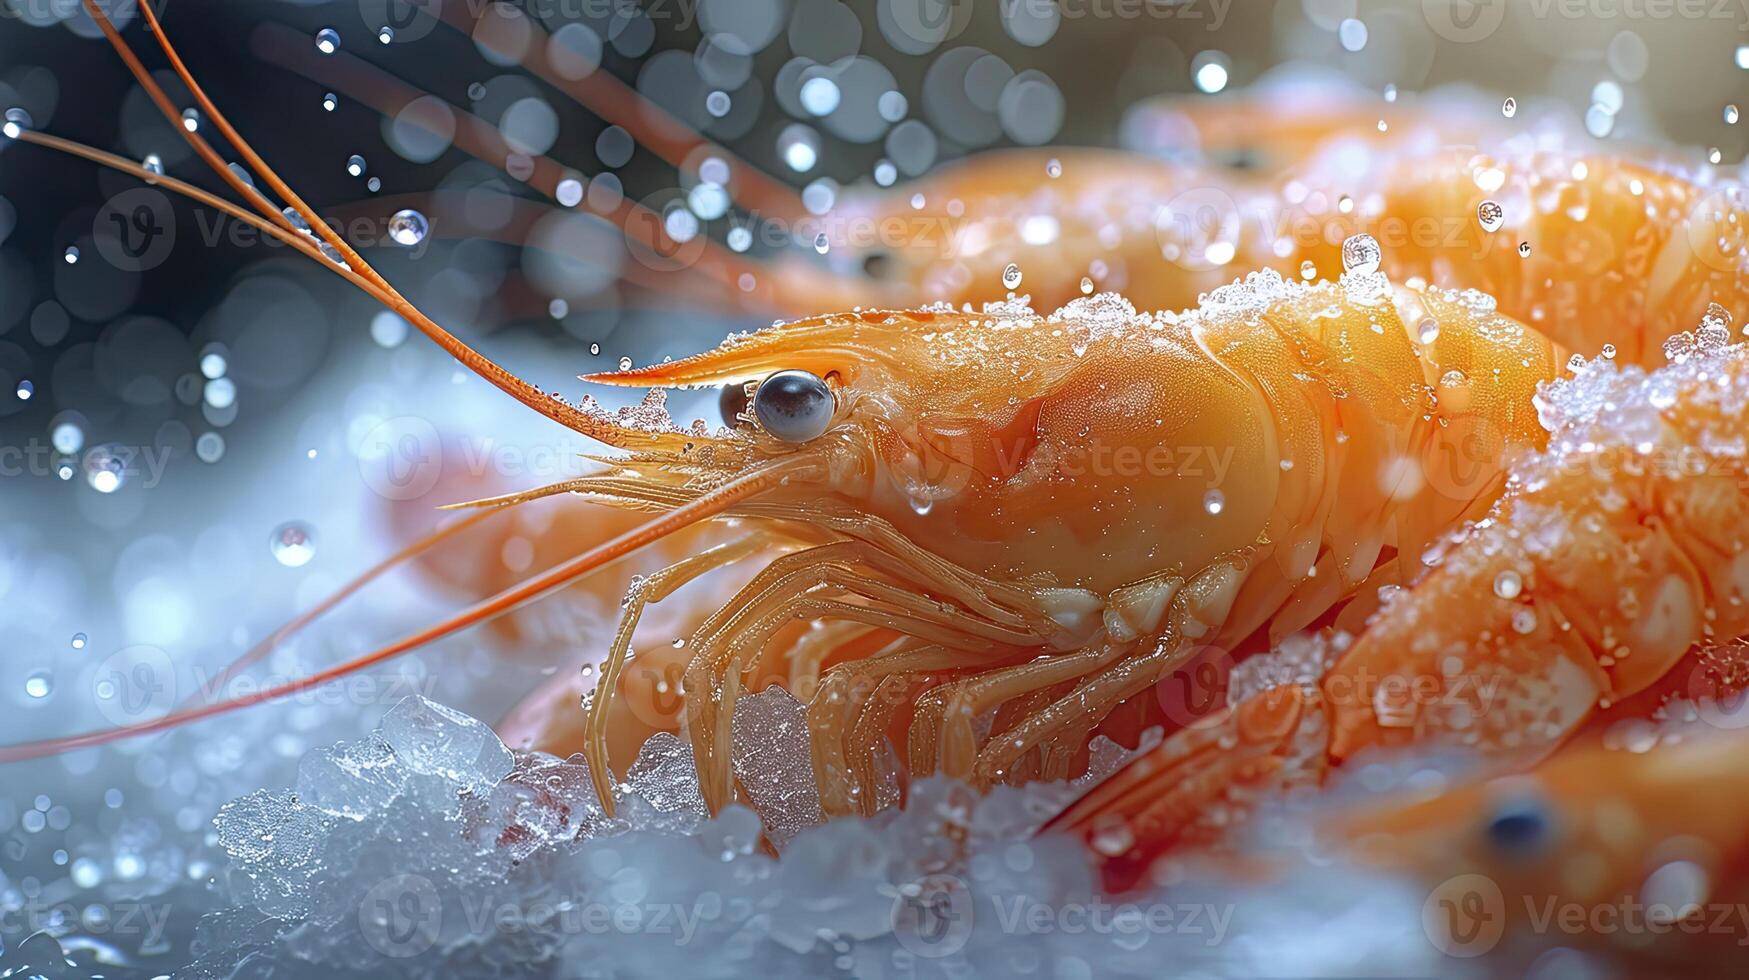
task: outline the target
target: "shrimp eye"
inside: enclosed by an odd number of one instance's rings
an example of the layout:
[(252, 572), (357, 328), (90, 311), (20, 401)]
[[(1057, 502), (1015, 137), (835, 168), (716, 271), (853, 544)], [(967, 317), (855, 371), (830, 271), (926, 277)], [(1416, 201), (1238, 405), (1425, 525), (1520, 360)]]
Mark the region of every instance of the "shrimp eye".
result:
[(719, 409), (725, 424), (731, 427), (740, 424), (739, 417), (748, 410), (749, 402), (745, 385), (740, 382), (722, 386), (719, 392)]
[(878, 280), (885, 280), (893, 270), (893, 259), (889, 252), (881, 251), (872, 251), (863, 258), (863, 271), (868, 277)]
[(800, 443), (809, 441), (824, 433), (833, 418), (834, 395), (822, 379), (806, 371), (787, 370), (775, 373), (764, 380), (756, 389), (753, 396), (753, 413), (765, 430), (784, 442)]
[(1485, 830), (1488, 841), (1500, 850), (1516, 854), (1535, 852), (1550, 837), (1552, 820), (1545, 805), (1536, 799), (1516, 798), (1503, 801), (1497, 805), (1488, 820)]

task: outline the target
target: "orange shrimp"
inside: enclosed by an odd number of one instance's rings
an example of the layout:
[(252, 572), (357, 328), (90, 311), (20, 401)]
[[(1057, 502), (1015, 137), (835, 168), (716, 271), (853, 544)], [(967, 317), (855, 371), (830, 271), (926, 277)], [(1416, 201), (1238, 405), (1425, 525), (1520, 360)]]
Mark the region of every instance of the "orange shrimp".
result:
[[(1652, 367), (1663, 362), (1662, 341), (1696, 323), (1712, 302), (1739, 320), (1749, 315), (1749, 195), (1741, 185), (1604, 155), (1541, 148), (1531, 139), (1514, 139), (1484, 152), (1456, 151), (1420, 156), (1366, 158), (1357, 174), (1352, 154), (1313, 162), (1294, 177), (1290, 195), (1303, 203), (1281, 217), (1281, 233), (1295, 244), (1288, 262), (1309, 261), (1322, 268), (1337, 260), (1334, 242), (1364, 229), (1385, 245), (1388, 275), (1456, 288), (1476, 288), (1497, 298), (1502, 310), (1588, 357), (1609, 348), (1620, 360)], [(1352, 212), (1343, 214), (1337, 203), (1352, 194)]]
[(1711, 975), (1721, 962), (1736, 962), (1749, 938), (1749, 841), (1741, 818), (1749, 738), (1741, 732), (1690, 733), (1630, 752), (1597, 747), (1565, 752), (1534, 772), (1470, 780), (1436, 795), (1368, 802), (1325, 817), (1320, 825), (1359, 865), (1412, 876), (1429, 890), (1421, 921), (1436, 949), (1455, 958), (1516, 956), (1524, 959), (1555, 945), (1601, 953), (1639, 975)]
[(1143, 880), (1161, 854), (1218, 841), (1262, 798), (1321, 784), (1335, 767), (1369, 750), (1450, 740), (1489, 755), (1533, 763), (1573, 736), (1596, 710), (1641, 694), (1670, 676), (1696, 643), (1749, 634), (1749, 474), (1742, 448), (1749, 437), (1740, 385), (1749, 380), (1749, 352), (1729, 346), (1729, 319), (1715, 306), (1698, 333), (1680, 339), (1677, 362), (1648, 377), (1596, 363), (1552, 392), (1543, 409), (1554, 428), (1551, 446), (1516, 465), (1506, 494), (1460, 543), (1443, 545), (1423, 559), (1431, 568), (1415, 586), (1386, 604), (1330, 666), (1301, 653), (1290, 682), (1244, 697), (1203, 725), (1178, 733), (1065, 811), (1055, 825), (1093, 837), (1119, 827), (1125, 843), (1103, 855), (1108, 884), (1122, 888)]

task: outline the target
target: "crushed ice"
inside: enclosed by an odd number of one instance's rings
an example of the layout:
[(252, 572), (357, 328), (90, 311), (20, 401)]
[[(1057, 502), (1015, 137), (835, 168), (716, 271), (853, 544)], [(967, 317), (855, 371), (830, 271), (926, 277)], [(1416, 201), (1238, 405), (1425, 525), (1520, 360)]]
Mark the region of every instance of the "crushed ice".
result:
[[(1192, 964), (1224, 974), (1339, 969), (1358, 953), (1397, 972), (1427, 972), (1437, 964), (1406, 887), (1355, 873), (1313, 866), (1265, 889), (1209, 882), (1116, 901), (1101, 897), (1081, 846), (1068, 837), (1032, 834), (1082, 788), (1071, 784), (997, 788), (985, 796), (944, 778), (919, 781), (904, 807), (819, 825), (818, 798), (774, 759), (806, 773), (806, 726), (793, 698), (773, 687), (738, 704), (738, 775), (786, 842), (779, 860), (762, 848), (760, 818), (738, 805), (709, 820), (697, 792), (690, 748), (671, 735), (653, 737), (617, 792), (618, 815), (608, 819), (596, 801), (583, 759), (509, 751), (482, 722), (414, 695), (396, 706), (366, 739), (311, 752), (300, 767), (296, 792), (259, 790), (226, 805), (215, 820), (218, 841), (231, 860), (219, 886), (230, 906), (202, 918), (192, 947), (199, 959), (178, 977), (689, 976), (879, 976), (1158, 975), (1162, 963)], [(1102, 778), (1124, 759), (1124, 751), (1100, 739), (1088, 780)]]

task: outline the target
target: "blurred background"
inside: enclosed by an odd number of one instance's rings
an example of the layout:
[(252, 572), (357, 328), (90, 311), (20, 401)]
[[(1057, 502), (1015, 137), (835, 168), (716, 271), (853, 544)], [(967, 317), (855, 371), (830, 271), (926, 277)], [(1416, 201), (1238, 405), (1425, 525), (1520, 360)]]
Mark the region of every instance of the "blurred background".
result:
[[(1454, 86), (1478, 88), (1477, 103), (1566, 116), (1598, 138), (1654, 145), (1674, 161), (1739, 168), (1749, 142), (1732, 103), (1749, 100), (1749, 2), (1574, 0), (869, 0), (526, 0), (513, 6), (476, 0), (172, 0), (157, 10), (197, 77), (259, 151), (322, 212), (361, 222), (381, 271), (438, 321), (543, 389), (580, 395), (576, 374), (692, 352), (770, 316), (624, 281), (633, 259), (612, 233), (517, 225), (514, 201), (535, 199), (516, 177), (463, 155), (427, 116), (391, 119), (258, 57), (264, 37), (332, 44), (499, 126), (519, 149), (562, 160), (591, 204), (623, 198), (663, 203), (670, 233), (732, 243), (733, 218), (696, 168), (681, 172), (504, 58), (526, 16), (562, 38), (574, 72), (607, 72), (827, 211), (840, 194), (892, 185), (989, 147), (1127, 146), (1183, 157), (1136, 121), (1135, 107), (1159, 96), (1214, 100), (1257, 84), (1342, 86), (1382, 101)], [(13, 743), (142, 721), (198, 694), (236, 655), (431, 523), (433, 504), (575, 476), (590, 445), (509, 402), (354, 290), (300, 258), (126, 177), (31, 146), (0, 139), (0, 742)], [(84, 937), (92, 957), (150, 975), (183, 956), (215, 871), (210, 819), (222, 802), (262, 785), (283, 785), (306, 749), (370, 729), (398, 698), (417, 691), (489, 719), (600, 640), (604, 610), (561, 605), (504, 656), (470, 634), (402, 659), (346, 691), (280, 701), (180, 732), (0, 767), (0, 941), (12, 946), (39, 927)], [(0, 105), (12, 119), (217, 188), (72, 0), (0, 0)], [(472, 568), (434, 568), (383, 581), (257, 669), (256, 678), (297, 677), (432, 620), (478, 591)], [(151, 941), (69, 920), (122, 896), (172, 896), (175, 915)], [(435, 224), (397, 247), (392, 213), (429, 209), (434, 191), (455, 195), (470, 219), (466, 234)], [(502, 577), (527, 567), (543, 526), (537, 516), (518, 545), (463, 556)], [(720, 420), (714, 394), (676, 397), (675, 415)], [(444, 4), (485, 25), (471, 37), (433, 16)], [(138, 51), (147, 47), (131, 2), (111, 4)], [(753, 257), (784, 251), (824, 264), (810, 249), (755, 242)]]

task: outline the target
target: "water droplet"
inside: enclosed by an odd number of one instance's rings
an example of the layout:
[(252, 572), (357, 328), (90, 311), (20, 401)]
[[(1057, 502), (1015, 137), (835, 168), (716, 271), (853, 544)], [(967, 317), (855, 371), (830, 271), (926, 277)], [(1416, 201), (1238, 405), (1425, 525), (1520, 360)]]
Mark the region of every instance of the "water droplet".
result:
[(105, 445), (93, 448), (86, 455), (83, 461), (83, 467), (88, 484), (100, 493), (112, 493), (121, 487), (126, 477), (126, 463), (119, 453), (114, 447)]
[(200, 116), (198, 110), (191, 107), (183, 111), (181, 115), (182, 123), (184, 129), (189, 132), (195, 132), (199, 129), (200, 123)]
[(313, 534), (304, 523), (294, 521), (283, 524), (273, 530), (269, 542), (270, 552), (281, 565), (296, 568), (306, 564), (314, 557), (315, 545)]
[(1417, 338), (1423, 345), (1430, 344), (1437, 340), (1440, 332), (1440, 327), (1438, 321), (1430, 316), (1417, 323)]
[(378, 192), (381, 188), (382, 182), (379, 177), (373, 176), (367, 180), (366, 185), (368, 190), (373, 193)]
[(85, 434), (79, 424), (71, 421), (63, 421), (54, 426), (51, 433), (51, 443), (56, 452), (68, 455), (78, 452), (83, 446)]
[(1605, 344), (1601, 351), (1602, 356), (1607, 359), (1613, 359), (1616, 355), (1616, 347), (1612, 344)]
[(16, 390), (16, 396), (21, 400), (28, 400), (34, 395), (34, 384), (31, 380), (26, 379), (19, 381)]
[(1515, 116), (1517, 109), (1517, 104), (1515, 98), (1511, 97), (1507, 97), (1502, 104), (1502, 113), (1504, 117), (1511, 118)]
[(332, 92), (328, 92), (323, 97), (322, 102), (322, 106), (325, 111), (331, 112), (336, 109), (338, 102), (338, 98), (336, 94)]
[(829, 78), (822, 76), (816, 76), (803, 83), (799, 93), (799, 101), (803, 108), (812, 115), (821, 117), (831, 114), (840, 104), (841, 94), (837, 85)]
[(830, 249), (830, 243), (827, 235), (823, 231), (814, 238), (814, 248), (817, 253), (823, 255), (828, 253)]
[(1368, 275), (1378, 271), (1382, 260), (1382, 251), (1376, 240), (1372, 236), (1365, 234), (1357, 234), (1346, 239), (1342, 246), (1342, 259), (1345, 272), (1361, 275)]
[(1212, 515), (1218, 515), (1224, 510), (1225, 500), (1224, 495), (1219, 489), (1209, 489), (1203, 497), (1203, 506), (1206, 512)]
[(1734, 104), (1727, 104), (1724, 108), (1723, 113), (1723, 117), (1726, 124), (1730, 125), (1734, 125), (1738, 123), (1740, 116), (1738, 107)]
[(21, 136), (22, 132), (33, 127), (33, 119), (26, 109), (18, 107), (10, 107), (4, 113), (4, 123), (0, 130), (8, 138), (16, 139)]
[(76, 246), (68, 246), (65, 250), (63, 254), (64, 261), (69, 265), (78, 263), (80, 256), (80, 249)]
[(1046, 170), (1047, 176), (1053, 179), (1061, 176), (1062, 172), (1062, 166), (1059, 160), (1055, 158), (1052, 158), (1046, 162)]
[(204, 352), (199, 361), (199, 369), (202, 375), (209, 380), (223, 377), (226, 373), (229, 366), (223, 353), (217, 350)]
[(1537, 617), (1535, 612), (1532, 608), (1525, 606), (1514, 610), (1511, 619), (1511, 624), (1514, 631), (1522, 635), (1527, 635), (1535, 630), (1537, 623)]
[(1005, 268), (1002, 274), (1002, 283), (1005, 288), (1011, 290), (1018, 288), (1024, 279), (1022, 273), (1017, 264), (1010, 263)]
[(142, 168), (151, 174), (160, 175), (164, 174), (164, 166), (161, 157), (156, 154), (148, 154), (144, 159), (142, 163)]
[(337, 31), (331, 28), (321, 28), (315, 36), (317, 50), (324, 54), (332, 54), (339, 49), (342, 41)]
[(1522, 589), (1522, 579), (1518, 572), (1508, 569), (1498, 573), (1493, 582), (1493, 590), (1498, 597), (1509, 600), (1517, 597)]
[(1204, 63), (1194, 68), (1193, 79), (1195, 86), (1201, 91), (1207, 94), (1214, 94), (1226, 89), (1230, 76), (1227, 66), (1217, 53)]
[(592, 356), (600, 356), (600, 345), (597, 343), (591, 343), (589, 346), (589, 351)]
[(1394, 84), (1385, 84), (1383, 91), (1384, 100), (1388, 103), (1392, 103), (1396, 102), (1398, 95), (1398, 87)]
[(573, 178), (565, 178), (558, 183), (555, 192), (555, 200), (564, 207), (574, 207), (582, 201), (584, 194), (584, 186), (580, 180)]
[(722, 118), (728, 114), (732, 107), (732, 99), (728, 93), (720, 90), (713, 90), (707, 94), (705, 101), (706, 110), (714, 118)]
[(42, 699), (48, 697), (53, 691), (53, 674), (46, 670), (39, 670), (30, 674), (26, 679), (24, 687), (26, 694), (33, 699)]
[(1080, 290), (1083, 295), (1090, 295), (1094, 289), (1094, 284), (1091, 278), (1087, 277), (1083, 277), (1080, 281)]
[(1722, 159), (1722, 151), (1716, 147), (1710, 147), (1707, 156), (1708, 161), (1713, 164), (1719, 164)]
[(401, 209), (391, 217), (387, 227), (391, 237), (397, 244), (407, 247), (412, 247), (422, 242), (428, 231), (428, 221), (422, 213), (411, 209)]
[(727, 244), (734, 252), (741, 253), (746, 252), (752, 245), (752, 234), (749, 228), (742, 226), (737, 226), (730, 229), (726, 237)]
[(71, 647), (76, 650), (85, 648), (88, 643), (88, 637), (86, 633), (82, 632), (78, 632), (73, 635), (71, 639)]
[(347, 173), (354, 177), (362, 176), (366, 169), (366, 162), (361, 155), (355, 154), (349, 157), (346, 166)]
[(618, 362), (618, 369), (621, 371), (628, 371), (632, 369), (633, 365), (632, 359), (628, 356), (622, 356)]
[(1505, 214), (1503, 206), (1492, 200), (1484, 200), (1477, 206), (1477, 214), (1478, 222), (1484, 230), (1491, 233), (1498, 230), (1503, 225)]
[(196, 440), (195, 449), (197, 457), (208, 464), (216, 463), (224, 455), (225, 443), (222, 435), (216, 432), (205, 432)]
[(386, 45), (392, 42), (394, 38), (394, 34), (392, 28), (385, 26), (379, 30), (377, 37), (380, 44)]
[(1522, 241), (1518, 247), (1518, 254), (1523, 258), (1528, 258), (1532, 253), (1531, 244), (1527, 241)]
[(1303, 280), (1310, 281), (1316, 277), (1317, 271), (1314, 263), (1310, 259), (1302, 261), (1300, 268), (1300, 274)]
[(1369, 31), (1364, 22), (1354, 18), (1346, 18), (1338, 25), (1338, 38), (1341, 45), (1348, 52), (1358, 52), (1365, 48), (1369, 37)]
[(410, 325), (405, 319), (389, 310), (380, 310), (372, 318), (369, 329), (372, 340), (380, 346), (386, 348), (394, 348), (404, 342), (409, 333)]

